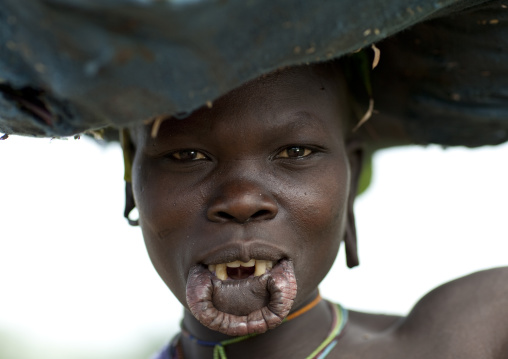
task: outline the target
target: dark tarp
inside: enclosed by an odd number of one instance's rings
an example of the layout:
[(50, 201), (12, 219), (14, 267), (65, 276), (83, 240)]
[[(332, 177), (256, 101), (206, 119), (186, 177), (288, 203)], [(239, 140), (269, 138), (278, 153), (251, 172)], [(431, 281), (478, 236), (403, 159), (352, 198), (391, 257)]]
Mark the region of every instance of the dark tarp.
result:
[(373, 73), (374, 96), (376, 113), (366, 128), (379, 147), (404, 142), (475, 146), (508, 141), (508, 10), (503, 1), (353, 0), (329, 1), (247, 0), (167, 1), (145, 0), (0, 0), (0, 132), (40, 136), (64, 136), (107, 126), (123, 127), (163, 114), (183, 116), (245, 82), (258, 76), (284, 66), (320, 61), (342, 56), (374, 43), (381, 49), (381, 64)]

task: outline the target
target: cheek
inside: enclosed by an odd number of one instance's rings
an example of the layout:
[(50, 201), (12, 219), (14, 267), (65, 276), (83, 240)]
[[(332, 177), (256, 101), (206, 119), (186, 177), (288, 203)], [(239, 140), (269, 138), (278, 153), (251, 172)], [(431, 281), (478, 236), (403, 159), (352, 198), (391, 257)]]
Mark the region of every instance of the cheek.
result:
[(140, 160), (135, 162), (135, 170), (133, 176), (133, 190), (136, 203), (140, 216), (140, 223), (142, 227), (147, 229), (155, 236), (162, 240), (172, 233), (175, 228), (181, 227), (181, 224), (190, 220), (203, 208), (203, 196), (200, 195), (200, 191), (196, 189), (188, 179), (175, 178), (171, 174), (164, 170), (163, 166), (151, 163), (150, 160)]
[[(133, 174), (133, 190), (140, 217), (140, 224), (148, 253), (153, 265), (160, 276), (180, 301), (185, 301), (185, 289), (186, 275), (185, 264), (186, 253), (192, 252), (192, 242), (186, 241), (188, 234), (184, 232), (186, 228), (192, 228), (192, 224), (188, 222), (194, 217), (191, 212), (203, 206), (193, 203), (192, 197), (182, 195), (189, 192), (182, 188), (174, 186), (174, 182), (154, 170), (145, 169), (150, 167), (139, 161)], [(182, 227), (182, 223), (188, 224)]]
[[(347, 204), (349, 193), (349, 170), (341, 170), (342, 166), (335, 168), (328, 168), (327, 173), (316, 177), (312, 186), (303, 191), (298, 197), (292, 199), (299, 202), (295, 205), (299, 208), (293, 220), (302, 238), (303, 246), (302, 257), (297, 259), (297, 266), (300, 271), (299, 276), (299, 288), (307, 288), (311, 290), (317, 286), (326, 275), (333, 264), (346, 229)], [(308, 294), (304, 292), (302, 296)]]
[(140, 218), (140, 224), (143, 230), (146, 239), (149, 238), (150, 240), (161, 239), (161, 231), (160, 224), (163, 223), (165, 218), (170, 219), (171, 217), (166, 213), (170, 199), (169, 194), (162, 178), (158, 173), (151, 170), (149, 165), (146, 165), (144, 161), (134, 162), (133, 185), (133, 191)]
[(344, 233), (345, 215), (347, 211), (347, 206), (349, 191), (349, 178), (348, 171), (341, 171), (339, 165), (337, 170), (329, 169), (325, 175), (316, 176), (310, 186), (306, 186), (305, 190), (299, 190), (299, 195), (293, 196), (294, 206), (299, 209), (294, 213), (296, 214), (295, 223), (302, 230), (310, 234), (306, 237), (316, 246), (316, 237), (321, 238), (320, 242), (329, 240), (331, 237), (338, 238)]

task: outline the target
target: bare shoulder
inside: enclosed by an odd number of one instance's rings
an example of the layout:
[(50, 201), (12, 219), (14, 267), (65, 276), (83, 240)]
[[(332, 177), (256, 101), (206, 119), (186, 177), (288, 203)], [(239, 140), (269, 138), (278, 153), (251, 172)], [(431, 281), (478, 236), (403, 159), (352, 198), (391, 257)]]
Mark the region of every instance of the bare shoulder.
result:
[(399, 329), (404, 335), (421, 334), (423, 330), (432, 337), (433, 342), (459, 350), (471, 353), (475, 352), (483, 358), (506, 358), (508, 347), (508, 296), (508, 267), (502, 267), (474, 273), (442, 285), (429, 293), (420, 300), (405, 320)]
[[(419, 315), (421, 311), (426, 312), (438, 312), (441, 318), (444, 312), (449, 313), (443, 319), (448, 317), (457, 319), (461, 317), (467, 317), (470, 322), (475, 317), (489, 317), (498, 318), (504, 314), (506, 319), (508, 319), (508, 267), (501, 267), (477, 272), (460, 278), (444, 284), (431, 291), (418, 302), (408, 317)], [(470, 312), (464, 312), (469, 309), (473, 310)]]

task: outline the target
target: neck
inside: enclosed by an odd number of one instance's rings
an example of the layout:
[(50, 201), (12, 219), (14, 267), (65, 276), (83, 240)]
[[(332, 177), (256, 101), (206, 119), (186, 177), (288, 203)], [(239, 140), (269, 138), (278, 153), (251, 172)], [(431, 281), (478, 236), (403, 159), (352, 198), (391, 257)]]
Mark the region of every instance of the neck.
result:
[[(240, 358), (244, 359), (253, 358), (261, 358), (301, 357), (311, 353), (322, 341), (327, 335), (330, 329), (332, 316), (329, 307), (325, 301), (320, 301), (314, 307), (312, 302), (318, 295), (317, 289), (300, 305), (287, 316), (289, 320), (283, 323), (279, 327), (241, 342), (230, 345), (226, 347), (228, 359)], [(184, 316), (183, 327), (195, 337), (205, 341), (216, 342), (234, 338), (209, 329), (202, 325), (186, 310)], [(199, 345), (187, 338), (183, 337), (182, 342), (186, 359), (199, 358), (212, 358), (213, 348)], [(312, 307), (308, 311), (304, 311), (306, 306)], [(301, 315), (296, 315), (301, 311)]]

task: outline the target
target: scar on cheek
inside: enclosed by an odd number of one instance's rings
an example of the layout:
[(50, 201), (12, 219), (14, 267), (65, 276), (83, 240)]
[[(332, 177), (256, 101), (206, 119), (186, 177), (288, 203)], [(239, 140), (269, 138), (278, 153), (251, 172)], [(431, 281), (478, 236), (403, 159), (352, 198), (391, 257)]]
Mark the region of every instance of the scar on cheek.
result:
[(167, 229), (166, 230), (160, 231), (158, 234), (158, 239), (161, 241), (165, 240), (165, 238), (169, 236), (171, 234), (171, 230)]

